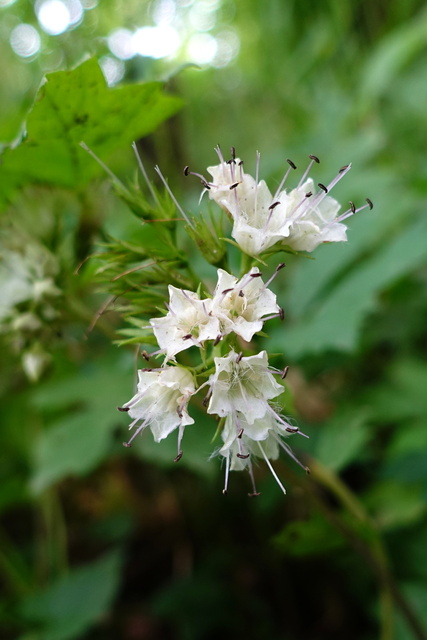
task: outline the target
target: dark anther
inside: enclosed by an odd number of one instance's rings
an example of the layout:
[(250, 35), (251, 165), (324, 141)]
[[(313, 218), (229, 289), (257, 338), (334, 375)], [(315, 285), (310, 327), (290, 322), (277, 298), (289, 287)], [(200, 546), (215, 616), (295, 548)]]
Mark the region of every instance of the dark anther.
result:
[(231, 185), (230, 185), (229, 189), (232, 190), (236, 188), (237, 188), (237, 186), (241, 183), (237, 182), (235, 183)]
[(182, 339), (185, 340), (191, 339), (192, 338), (192, 334), (190, 333), (184, 336), (183, 337)]
[(354, 214), (356, 212), (356, 208), (354, 203), (351, 200), (349, 203), (351, 212)]
[(297, 433), (299, 431), (298, 427), (287, 427), (285, 430), (289, 433)]
[(205, 180), (201, 180), (202, 185), (207, 189), (210, 190), (210, 186)]
[(143, 350), (141, 352), (142, 357), (147, 361), (149, 361), (150, 360), (150, 356), (148, 355), (147, 351)]
[(320, 161), (318, 157), (314, 155), (310, 154), (309, 157), (309, 158), (313, 160), (318, 164), (320, 163)]
[(250, 273), (249, 275), (253, 278), (261, 277), (262, 275), (262, 273), (261, 272), (258, 272), (254, 273)]
[(128, 412), (130, 408), (128, 407), (117, 407), (117, 410), (121, 412)]
[(239, 168), (241, 166), (243, 166), (244, 162), (242, 159), (238, 164)]
[(250, 454), (245, 454), (247, 455), (242, 454), (238, 454), (240, 453), (236, 454), (238, 458), (242, 459), (246, 459), (249, 458)]
[(233, 145), (231, 148), (231, 156), (233, 161), (235, 160), (236, 154), (235, 148)]
[(222, 294), (225, 295), (230, 292), (234, 290), (233, 288), (228, 288), (230, 289), (226, 289), (222, 291)]
[(131, 448), (132, 445), (128, 442), (124, 442), (122, 443), (125, 448)]
[(202, 402), (202, 404), (205, 408), (207, 406), (209, 402), (210, 394), (208, 393), (205, 397)]
[(216, 338), (213, 344), (213, 346), (217, 346), (217, 345), (220, 341), (222, 338), (222, 334), (219, 334)]
[(178, 406), (177, 411), (176, 409), (179, 418), (182, 419), (183, 415), (182, 411)]
[(280, 204), (280, 201), (277, 201), (275, 202), (268, 207), (269, 210), (272, 210)]
[(349, 165), (345, 165), (343, 166), (339, 169), (339, 173), (346, 171), (348, 169)]
[(370, 210), (374, 209), (373, 208), (373, 204), (372, 201), (368, 198), (366, 198), (366, 201), (369, 206)]
[(222, 492), (223, 495), (227, 495), (227, 493), (228, 493), (226, 489), (223, 489)]
[(279, 263), (279, 264), (276, 268), (276, 270), (277, 272), (282, 269), (286, 267), (286, 264), (284, 263)]
[(292, 160), (288, 159), (286, 160), (289, 165), (290, 165), (292, 169), (296, 170), (297, 168), (297, 167)]
[(321, 183), (318, 183), (318, 185), (320, 188), (321, 189), (326, 193), (328, 193), (328, 190), (326, 186)]
[(238, 295), (240, 296), (238, 297), (244, 297), (244, 293), (243, 290), (240, 290)]
[(305, 195), (306, 198), (308, 198), (312, 196), (313, 194), (311, 191), (309, 193), (308, 191)]
[(285, 379), (287, 375), (289, 370), (289, 366), (285, 366), (282, 372), (281, 373), (281, 379)]
[(281, 308), (279, 310), (279, 318), (282, 320), (284, 320), (284, 310), (285, 309)]
[(311, 472), (309, 467), (305, 467), (305, 470), (307, 474), (310, 474)]
[(141, 371), (146, 372), (151, 372), (154, 370), (151, 368), (142, 368)]
[(184, 176), (188, 176), (189, 174), (189, 166), (187, 166), (189, 165), (185, 166), (183, 171), (184, 175)]
[(244, 430), (245, 429), (241, 428), (237, 436), (240, 440), (241, 439), (244, 432)]
[(261, 495), (261, 492), (254, 492), (252, 493), (248, 493), (248, 496), (252, 498), (255, 497), (259, 497), (257, 496)]
[(183, 455), (183, 453), (181, 450), (175, 458), (174, 457), (174, 462), (179, 462)]
[(243, 354), (244, 353), (240, 352), (237, 357), (236, 360), (237, 365), (239, 363), (240, 363), (241, 360), (243, 356)]

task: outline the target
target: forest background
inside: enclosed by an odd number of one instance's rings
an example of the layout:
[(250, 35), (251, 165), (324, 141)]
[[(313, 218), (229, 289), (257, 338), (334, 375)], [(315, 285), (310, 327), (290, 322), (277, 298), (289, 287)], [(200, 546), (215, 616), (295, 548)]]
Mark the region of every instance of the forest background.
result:
[[(427, 240), (426, 205), (427, 5), (419, 0), (298, 1), (294, 0), (122, 0), (0, 0), (0, 140), (3, 144), (0, 171), (0, 394), (0, 509), (1, 637), (7, 640), (136, 639), (261, 638), (288, 640), (403, 640), (427, 637), (427, 361)], [(372, 199), (376, 207), (349, 220), (349, 243), (319, 247), (310, 259), (286, 254), (286, 268), (274, 282), (286, 320), (269, 328), (268, 349), (281, 354), (289, 368), (286, 394), (287, 412), (310, 438), (295, 449), (313, 471), (308, 478), (285, 459), (275, 465), (289, 493), (284, 497), (266, 467), (256, 468), (261, 497), (249, 500), (246, 476), (234, 472), (228, 496), (222, 496), (222, 473), (218, 459), (209, 459), (214, 428), (202, 422), (185, 433), (185, 456), (174, 464), (174, 443), (155, 444), (146, 436), (131, 451), (121, 447), (129, 425), (115, 409), (133, 394), (136, 349), (114, 344), (125, 324), (118, 306), (106, 307), (108, 276), (91, 257), (113, 237), (134, 245), (156, 242), (112, 187), (112, 180), (77, 143), (86, 141), (124, 184), (135, 185), (138, 166), (130, 144), (136, 139), (151, 180), (158, 163), (185, 211), (201, 211), (199, 183), (182, 176), (184, 164), (202, 172), (216, 161), (214, 146), (233, 147), (254, 175), (256, 150), (261, 151), (261, 177), (278, 184), (288, 157), (302, 167), (310, 153), (320, 157), (319, 175), (333, 175), (337, 168), (352, 161), (352, 171), (333, 192), (338, 201)], [(84, 103), (89, 117), (69, 125), (66, 111)], [(194, 269), (204, 269), (194, 248)]]

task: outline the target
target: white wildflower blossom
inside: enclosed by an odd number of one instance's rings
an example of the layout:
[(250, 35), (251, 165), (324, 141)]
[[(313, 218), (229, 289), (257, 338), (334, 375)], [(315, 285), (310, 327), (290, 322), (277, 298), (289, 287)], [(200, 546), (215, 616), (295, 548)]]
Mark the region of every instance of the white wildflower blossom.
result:
[[(254, 267), (245, 275), (239, 279), (223, 270), (218, 268), (218, 280), (212, 302), (212, 312), (220, 321), (222, 336), (232, 332), (240, 336), (246, 341), (250, 341), (255, 333), (261, 331), (264, 321), (273, 317), (283, 317), (283, 312), (277, 303), (276, 296), (268, 287), (272, 278), (265, 284), (262, 279), (258, 268)], [(274, 276), (283, 265), (282, 263), (275, 272)]]
[(128, 428), (137, 428), (125, 446), (130, 446), (134, 438), (148, 426), (151, 430), (154, 438), (157, 443), (167, 437), (174, 429), (179, 428), (178, 443), (178, 460), (181, 455), (181, 443), (184, 427), (194, 423), (187, 410), (187, 405), (190, 398), (195, 391), (193, 376), (184, 368), (179, 366), (168, 366), (157, 369), (143, 369), (138, 371), (138, 379), (137, 392), (130, 401), (118, 410), (127, 412), (133, 420)]
[(160, 347), (166, 354), (166, 359), (171, 359), (178, 353), (194, 345), (201, 347), (205, 340), (215, 340), (220, 332), (219, 321), (211, 312), (212, 299), (201, 300), (197, 294), (193, 292), (179, 289), (169, 284), (170, 301), (168, 307), (169, 311), (165, 317), (151, 319), (150, 324)]
[(257, 154), (256, 178), (244, 173), (242, 161), (234, 157), (226, 163), (218, 147), (217, 150), (221, 164), (207, 168), (213, 180), (204, 182), (210, 198), (217, 202), (233, 219), (232, 236), (247, 255), (257, 256), (277, 243), (299, 251), (313, 251), (320, 243), (346, 241), (346, 226), (342, 223), (346, 218), (367, 207), (372, 208), (372, 202), (367, 198), (367, 204), (357, 209), (352, 202), (348, 211), (338, 215), (340, 204), (327, 194), (350, 169), (351, 165), (342, 167), (335, 178), (326, 186), (320, 183), (316, 189), (313, 180), (306, 177), (314, 162), (319, 163), (317, 156), (310, 156), (311, 161), (297, 187), (289, 192), (282, 188), (291, 170), (297, 167), (289, 160), (289, 167), (276, 192), (273, 196), (264, 181), (258, 181), (259, 154)]
[(269, 461), (277, 459), (281, 448), (296, 462), (304, 469), (308, 470), (296, 457), (288, 445), (284, 442), (282, 438), (296, 433), (305, 436), (298, 428), (291, 425), (288, 421), (275, 411), (274, 407), (270, 406), (264, 417), (249, 422), (246, 416), (237, 411), (232, 414), (227, 415), (221, 435), (224, 443), (217, 453), (223, 456), (226, 460), (226, 467), (224, 491), (227, 492), (229, 471), (247, 469), (251, 477), (253, 488), (253, 495), (257, 495), (252, 467), (252, 457), (263, 458), (269, 467), (271, 472), (282, 491), (287, 493)]
[(222, 417), (229, 415), (235, 415), (238, 411), (245, 416), (247, 422), (251, 424), (256, 420), (265, 416), (270, 411), (268, 400), (276, 397), (284, 391), (283, 387), (277, 383), (269, 369), (266, 350), (255, 355), (244, 357), (232, 350), (227, 356), (215, 358), (215, 373), (211, 375), (209, 380), (210, 390), (210, 399), (207, 412)]

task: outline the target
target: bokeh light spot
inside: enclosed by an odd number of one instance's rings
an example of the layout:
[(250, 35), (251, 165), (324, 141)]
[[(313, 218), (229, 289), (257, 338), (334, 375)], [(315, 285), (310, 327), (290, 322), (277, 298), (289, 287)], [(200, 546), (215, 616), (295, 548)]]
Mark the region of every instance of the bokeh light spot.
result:
[(131, 58), (136, 54), (133, 41), (133, 34), (127, 29), (121, 28), (114, 31), (109, 35), (107, 40), (109, 48), (113, 55), (122, 60), (127, 60)]
[(71, 15), (69, 10), (65, 3), (60, 0), (46, 0), (41, 3), (37, 9), (37, 17), (41, 27), (44, 31), (50, 35), (58, 35), (64, 32), (68, 28), (71, 23)]
[(40, 36), (37, 30), (31, 25), (22, 23), (13, 29), (10, 35), (10, 44), (14, 52), (18, 55), (25, 58), (33, 56), (39, 51), (41, 44)]
[(176, 30), (169, 26), (158, 26), (156, 27), (142, 27), (135, 32), (132, 39), (133, 46), (136, 53), (142, 56), (150, 57), (158, 59), (172, 55), (176, 52), (180, 45), (180, 37)]
[(214, 58), (217, 52), (218, 46), (216, 39), (208, 33), (201, 33), (200, 34), (196, 34), (191, 37), (187, 45), (187, 52), (191, 61), (200, 64), (209, 64)]

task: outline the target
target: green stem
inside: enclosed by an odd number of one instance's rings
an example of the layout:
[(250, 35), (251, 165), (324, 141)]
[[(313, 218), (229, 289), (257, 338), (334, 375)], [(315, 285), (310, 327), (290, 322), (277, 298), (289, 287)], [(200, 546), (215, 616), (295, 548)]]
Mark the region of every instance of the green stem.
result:
[(346, 519), (330, 507), (327, 502), (315, 489), (308, 478), (301, 478), (287, 467), (286, 475), (291, 476), (293, 483), (300, 484), (305, 491), (306, 497), (322, 512), (325, 517), (343, 536), (351, 545), (365, 560), (378, 582), (379, 590), (381, 629), (380, 640), (393, 640), (393, 630), (394, 604), (398, 607), (408, 626), (417, 640), (427, 640), (427, 633), (411, 606), (403, 595), (391, 572), (386, 552), (379, 532), (375, 523), (366, 511), (363, 505), (338, 476), (315, 460), (311, 458), (308, 462), (311, 473), (311, 479), (332, 493), (346, 511), (353, 516), (357, 523), (362, 523), (365, 535), (361, 536), (359, 531), (351, 526)]
[(253, 262), (253, 258), (245, 253), (242, 252), (241, 258), (240, 273), (240, 277), (241, 277), (249, 271), (252, 266)]

